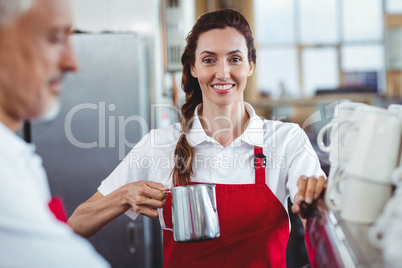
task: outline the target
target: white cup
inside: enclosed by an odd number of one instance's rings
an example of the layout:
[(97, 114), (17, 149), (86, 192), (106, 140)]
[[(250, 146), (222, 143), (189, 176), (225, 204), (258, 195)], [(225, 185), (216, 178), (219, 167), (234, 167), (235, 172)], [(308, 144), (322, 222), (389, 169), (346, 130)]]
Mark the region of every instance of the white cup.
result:
[(398, 191), (402, 191), (402, 166), (398, 166), (392, 173), (391, 178), (391, 183), (395, 185), (396, 186)]
[(345, 182), (346, 178), (345, 175), (344, 170), (339, 168), (335, 168), (335, 169), (331, 167), (332, 174), (330, 171), (331, 179), (330, 183), (328, 183), (324, 197), (324, 199), (328, 208), (333, 211), (337, 211), (341, 210), (342, 206), (343, 195), (345, 191)]
[[(379, 248), (383, 248), (388, 242), (394, 238), (393, 235), (395, 229), (402, 227), (402, 208), (400, 205), (402, 202), (402, 192), (398, 193), (400, 194), (395, 194), (388, 202), (385, 206), (383, 211), (381, 215), (370, 228), (368, 234), (368, 240), (374, 247)], [(402, 236), (397, 238), (402, 242)]]
[[(330, 122), (319, 131), (317, 137), (317, 143), (319, 148), (323, 151), (329, 153), (329, 159), (331, 166), (329, 172), (327, 190), (325, 196), (325, 200), (329, 208), (333, 210), (338, 210), (341, 199), (342, 198), (343, 178), (344, 171), (350, 155), (350, 149), (354, 142), (356, 132), (350, 133), (348, 129), (349, 122), (357, 108), (367, 106), (367, 104), (357, 102), (345, 101), (335, 106), (333, 116)], [(324, 142), (324, 135), (328, 136), (329, 143), (327, 146)], [(346, 137), (340, 142), (339, 136)], [(348, 132), (348, 136), (344, 134)]]
[[(329, 158), (331, 165), (337, 167), (339, 163), (342, 166), (347, 162), (349, 154), (348, 145), (353, 144), (353, 138), (349, 134), (343, 141), (342, 147), (339, 146), (339, 136), (343, 134), (348, 131), (347, 127), (344, 123), (349, 121), (352, 117), (354, 113), (357, 108), (367, 106), (367, 104), (347, 101), (339, 104), (335, 106), (334, 111), (333, 117), (330, 122), (322, 128), (319, 132), (317, 136), (317, 142), (318, 146), (321, 150), (325, 152), (329, 152)], [(329, 138), (329, 144), (325, 146), (324, 140), (324, 136), (326, 133)]]
[(395, 241), (395, 240), (399, 240), (399, 242), (402, 246), (402, 226), (400, 223), (402, 220), (402, 216), (397, 216), (392, 218), (383, 216), (381, 215), (378, 219), (370, 228), (368, 234), (368, 240), (373, 247), (380, 249), (386, 248), (391, 243)]
[(402, 226), (399, 224), (393, 229), (392, 230), (387, 237), (387, 239), (386, 246), (383, 248), (382, 253), (384, 260), (384, 266), (388, 268), (401, 268), (402, 258), (401, 250), (402, 246)]
[(352, 177), (349, 177), (343, 181), (344, 184), (341, 203), (336, 206), (334, 210), (340, 210), (340, 217), (346, 221), (361, 224), (371, 224), (377, 219), (385, 205), (390, 198), (392, 193), (392, 185), (381, 184)]
[[(397, 115), (400, 119), (402, 123), (402, 105), (398, 104), (392, 104), (388, 106), (388, 111), (391, 113)], [(399, 151), (398, 160), (398, 166), (402, 166), (402, 142), (401, 142)], [(402, 133), (401, 135), (401, 141), (402, 139)]]
[[(333, 210), (337, 209), (339, 201), (342, 197), (343, 179), (342, 175), (344, 172), (351, 151), (356, 138), (357, 132), (348, 132), (348, 126), (350, 125), (350, 121), (356, 109), (360, 107), (366, 107), (368, 104), (348, 101), (344, 101), (335, 106), (333, 116), (330, 122), (320, 130), (317, 136), (317, 144), (322, 151), (329, 153), (330, 168), (329, 172), (327, 190), (325, 196), (325, 200), (329, 208)], [(329, 143), (327, 146), (324, 142), (324, 135), (328, 137)], [(339, 136), (345, 137), (340, 141)], [(336, 187), (332, 188), (333, 183)], [(327, 191), (331, 188), (333, 191)]]
[[(397, 165), (401, 136), (401, 121), (396, 115), (389, 113), (386, 109), (369, 106), (367, 107), (361, 107), (357, 108), (350, 121), (349, 128), (349, 132), (357, 131), (357, 137), (353, 146), (353, 150), (350, 151), (350, 157), (345, 171), (347, 175), (364, 179), (379, 183), (387, 184), (391, 184), (391, 174)], [(338, 139), (344, 140), (346, 135), (350, 135), (346, 131)]]

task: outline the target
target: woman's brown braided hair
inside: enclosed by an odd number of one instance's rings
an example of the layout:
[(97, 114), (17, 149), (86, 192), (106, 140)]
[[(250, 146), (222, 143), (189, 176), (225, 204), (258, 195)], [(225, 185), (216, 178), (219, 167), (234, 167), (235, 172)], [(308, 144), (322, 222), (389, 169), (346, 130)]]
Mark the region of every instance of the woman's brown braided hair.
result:
[(196, 23), (186, 38), (187, 44), (183, 53), (181, 60), (183, 66), (182, 83), (182, 87), (186, 95), (184, 104), (181, 109), (181, 117), (180, 121), (182, 128), (182, 135), (180, 135), (174, 154), (175, 158), (175, 166), (171, 173), (174, 186), (183, 185), (188, 185), (193, 174), (193, 169), (192, 165), (194, 156), (194, 150), (187, 141), (186, 136), (192, 125), (192, 120), (196, 106), (202, 102), (202, 93), (197, 79), (191, 75), (191, 68), (195, 63), (195, 52), (199, 36), (203, 33), (215, 29), (223, 29), (227, 27), (231, 27), (239, 31), (244, 37), (246, 41), (248, 49), (248, 58), (249, 62), (256, 63), (256, 53), (253, 36), (249, 25), (244, 16), (238, 12), (230, 9), (223, 9), (204, 14), (198, 18)]

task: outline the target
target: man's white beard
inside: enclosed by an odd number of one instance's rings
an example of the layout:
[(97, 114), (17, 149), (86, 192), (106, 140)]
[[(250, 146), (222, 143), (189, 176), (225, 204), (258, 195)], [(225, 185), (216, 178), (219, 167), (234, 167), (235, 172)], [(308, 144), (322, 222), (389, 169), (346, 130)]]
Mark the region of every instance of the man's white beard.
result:
[(32, 120), (32, 122), (47, 122), (52, 120), (56, 118), (59, 113), (61, 109), (61, 106), (59, 101), (56, 101), (52, 106), (45, 111), (45, 113), (38, 117)]

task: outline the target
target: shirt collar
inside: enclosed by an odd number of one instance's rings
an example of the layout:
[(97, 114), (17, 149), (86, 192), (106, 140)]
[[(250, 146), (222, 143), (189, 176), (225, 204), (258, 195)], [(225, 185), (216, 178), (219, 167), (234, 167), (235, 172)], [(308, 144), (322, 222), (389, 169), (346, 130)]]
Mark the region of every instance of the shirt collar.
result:
[(3, 153), (7, 155), (13, 155), (30, 154), (34, 153), (35, 149), (35, 146), (27, 143), (7, 127), (1, 122), (0, 123), (0, 147)]
[[(239, 138), (241, 140), (251, 145), (256, 146), (263, 146), (263, 136), (264, 132), (263, 127), (263, 121), (255, 112), (255, 111), (251, 105), (245, 102), (244, 101), (246, 111), (250, 117), (250, 120), (246, 129)], [(195, 109), (193, 119), (193, 123), (191, 128), (186, 136), (188, 143), (193, 147), (202, 143), (203, 142), (216, 142), (211, 137), (207, 136), (201, 124), (198, 113), (203, 105), (199, 104)]]
[(263, 127), (264, 125), (263, 121), (255, 112), (255, 111), (252, 106), (248, 103), (244, 103), (245, 105), (246, 112), (247, 112), (250, 118), (248, 125), (246, 129), (242, 134), (240, 137), (240, 139), (249, 144), (255, 146), (263, 146), (264, 144), (263, 139), (264, 141), (264, 131)]
[(213, 140), (208, 136), (207, 136), (204, 130), (200, 121), (198, 113), (199, 111), (202, 107), (202, 103), (196, 106), (194, 113), (193, 119), (192, 126), (188, 133), (186, 135), (187, 140), (192, 147), (193, 147), (202, 143), (203, 142)]

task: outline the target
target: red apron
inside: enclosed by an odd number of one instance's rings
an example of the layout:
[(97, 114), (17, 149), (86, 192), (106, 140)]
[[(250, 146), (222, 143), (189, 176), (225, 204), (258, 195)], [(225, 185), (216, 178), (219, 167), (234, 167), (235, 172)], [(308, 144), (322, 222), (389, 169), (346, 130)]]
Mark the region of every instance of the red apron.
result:
[[(282, 204), (266, 185), (265, 176), (265, 157), (262, 153), (262, 147), (255, 147), (255, 184), (233, 185), (216, 184), (216, 192), (217, 208), (221, 234), (219, 238), (202, 242), (188, 243), (178, 243), (174, 241), (172, 231), (163, 230), (163, 246), (165, 267), (183, 267), (187, 268), (202, 267), (212, 268), (217, 267), (238, 268), (253, 267), (286, 267), (286, 249), (289, 236), (289, 226), (288, 215)], [(168, 228), (172, 228), (171, 197), (169, 193), (163, 211), (165, 222)]]
[(49, 201), (48, 206), (50, 210), (58, 220), (63, 222), (66, 223), (67, 223), (68, 218), (67, 215), (62, 198), (58, 196), (56, 197), (54, 197)]

